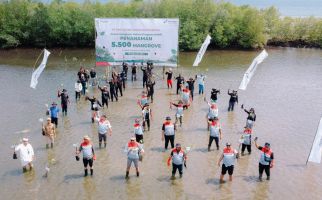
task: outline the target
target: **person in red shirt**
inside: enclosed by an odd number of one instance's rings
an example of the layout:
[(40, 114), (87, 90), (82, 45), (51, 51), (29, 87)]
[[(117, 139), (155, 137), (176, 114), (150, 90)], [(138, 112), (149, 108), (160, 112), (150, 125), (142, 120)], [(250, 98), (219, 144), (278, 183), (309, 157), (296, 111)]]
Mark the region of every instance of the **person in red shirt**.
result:
[(266, 142), (264, 146), (264, 147), (258, 145), (257, 142), (257, 136), (254, 140), (255, 145), (261, 152), (259, 163), (259, 181), (262, 181), (262, 175), (265, 169), (265, 172), (267, 176), (267, 180), (270, 180), (270, 168), (273, 168), (274, 164), (274, 156), (273, 152), (270, 147), (270, 144)]

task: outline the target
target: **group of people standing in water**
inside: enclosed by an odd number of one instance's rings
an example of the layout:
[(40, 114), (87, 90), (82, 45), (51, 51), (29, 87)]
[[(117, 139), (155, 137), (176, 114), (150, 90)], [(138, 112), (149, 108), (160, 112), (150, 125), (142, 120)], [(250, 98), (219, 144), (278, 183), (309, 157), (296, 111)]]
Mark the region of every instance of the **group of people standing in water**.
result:
[[(118, 101), (125, 91), (128, 79), (128, 64), (123, 62), (120, 73), (114, 68), (110, 79), (105, 81), (109, 86), (109, 91), (107, 85), (102, 86), (97, 79), (96, 72), (93, 67), (89, 72), (82, 67), (77, 74), (77, 80), (75, 84), (75, 98), (76, 102), (80, 101), (82, 96), (91, 103), (91, 109), (92, 113), (91, 118), (92, 123), (97, 122), (98, 134), (99, 148), (107, 148), (107, 135), (112, 136), (112, 126), (105, 114), (100, 114), (99, 109), (104, 107), (108, 108), (109, 101)], [(166, 77), (166, 84), (169, 91), (173, 86), (173, 80), (176, 80), (176, 94), (181, 96), (177, 102), (170, 102), (170, 108), (176, 108), (175, 121), (172, 120), (170, 116), (166, 116), (162, 125), (161, 136), (164, 146), (165, 152), (168, 148), (169, 142), (172, 150), (167, 161), (168, 166), (172, 163), (172, 178), (174, 178), (178, 169), (180, 178), (183, 176), (183, 167), (186, 166), (187, 154), (192, 148), (187, 146), (184, 150), (179, 142), (175, 144), (175, 137), (178, 126), (183, 126), (183, 119), (184, 113), (192, 104), (194, 97), (194, 89), (195, 82), (197, 82), (199, 95), (204, 95), (206, 75), (201, 74), (185, 79), (180, 73), (176, 78), (171, 68), (166, 71), (164, 67), (163, 73)], [(129, 173), (133, 162), (136, 169), (136, 174), (139, 178), (140, 173), (139, 168), (139, 161), (142, 161), (144, 153), (144, 132), (150, 131), (152, 116), (152, 111), (149, 104), (153, 103), (154, 88), (156, 81), (153, 71), (153, 63), (148, 62), (145, 66), (141, 64), (143, 92), (138, 96), (137, 103), (140, 108), (140, 117), (134, 120), (133, 129), (133, 135), (126, 145), (124, 150), (127, 156), (126, 178), (129, 178)], [(261, 151), (259, 163), (259, 179), (261, 182), (264, 170), (269, 181), (270, 177), (270, 170), (274, 165), (274, 155), (268, 142), (262, 147), (257, 144), (257, 136), (253, 141), (252, 138), (254, 124), (256, 120), (256, 116), (254, 108), (247, 109), (241, 104), (241, 108), (248, 114), (243, 133), (239, 141), (241, 148), (236, 149), (232, 147), (231, 143), (227, 142), (217, 163), (222, 167), (220, 178), (220, 183), (224, 182), (224, 175), (228, 172), (230, 181), (232, 181), (235, 160), (241, 156), (245, 156), (245, 149), (250, 155), (252, 143)], [(206, 116), (206, 126), (209, 133), (208, 151), (211, 151), (212, 142), (215, 141), (216, 149), (220, 150), (220, 145), (223, 135), (222, 127), (220, 122), (218, 105), (217, 103), (220, 90), (212, 88), (209, 101), (204, 96), (204, 101), (207, 103), (208, 109)], [(96, 158), (92, 140), (88, 135), (85, 135), (80, 145), (76, 147), (76, 161), (80, 160), (79, 155), (82, 154), (84, 169), (84, 176), (88, 176), (88, 166), (90, 170), (90, 175), (94, 175), (93, 164)], [(46, 148), (54, 148), (54, 142), (58, 125), (58, 118), (60, 110), (54, 101), (47, 111), (48, 118), (46, 123), (42, 125), (42, 134), (47, 138)], [(29, 143), (28, 138), (24, 138), (22, 143), (15, 147), (14, 159), (17, 158), (16, 152), (20, 152), (20, 158), (24, 172), (32, 168), (32, 162), (34, 158), (34, 153), (32, 147)], [(61, 105), (62, 115), (66, 117), (70, 100), (66, 88), (58, 91), (57, 95), (61, 100)], [(230, 97), (228, 107), (229, 112), (234, 111), (235, 104), (238, 104), (238, 95), (236, 90), (231, 91), (229, 89), (227, 93)], [(101, 102), (94, 96), (89, 97), (87, 94), (89, 85), (93, 89), (98, 88), (101, 92)], [(138, 67), (134, 62), (131, 66), (131, 81), (137, 81), (136, 75)]]

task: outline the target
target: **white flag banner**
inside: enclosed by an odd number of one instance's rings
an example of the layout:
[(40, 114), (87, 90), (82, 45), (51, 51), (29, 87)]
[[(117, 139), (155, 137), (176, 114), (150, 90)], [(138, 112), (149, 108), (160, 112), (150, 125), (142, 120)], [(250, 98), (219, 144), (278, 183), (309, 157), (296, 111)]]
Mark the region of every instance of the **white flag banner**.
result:
[(245, 73), (243, 77), (243, 79), (239, 87), (240, 90), (246, 90), (247, 86), (250, 81), (256, 70), (258, 65), (264, 61), (264, 59), (268, 56), (268, 52), (267, 54), (266, 50), (263, 50), (253, 61), (250, 66)]
[(208, 34), (200, 49), (193, 64), (193, 66), (198, 66), (202, 59), (205, 52), (207, 48), (210, 43), (211, 38)]
[(308, 160), (309, 162), (320, 163), (321, 163), (322, 149), (322, 118), (321, 118), (319, 123), (317, 131), (312, 147)]
[(30, 86), (31, 88), (36, 89), (36, 87), (38, 83), (38, 79), (40, 75), (43, 71), (45, 69), (48, 57), (49, 57), (50, 53), (48, 50), (44, 49), (44, 56), (42, 61), (38, 68), (32, 73), (31, 81)]

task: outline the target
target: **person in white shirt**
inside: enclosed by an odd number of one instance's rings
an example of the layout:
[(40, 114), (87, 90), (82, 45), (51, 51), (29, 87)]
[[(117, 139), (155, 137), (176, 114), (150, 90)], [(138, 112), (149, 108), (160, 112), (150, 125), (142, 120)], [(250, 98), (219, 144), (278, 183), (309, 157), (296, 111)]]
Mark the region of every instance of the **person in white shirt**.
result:
[(23, 138), (22, 141), (22, 143), (15, 147), (15, 153), (19, 151), (19, 155), (21, 162), (21, 164), (23, 168), (23, 172), (26, 172), (29, 167), (30, 171), (33, 167), (32, 162), (34, 159), (34, 153), (33, 148), (29, 142), (28, 138)]
[(77, 80), (76, 84), (75, 82), (75, 95), (76, 101), (79, 100), (80, 100), (81, 92), (83, 88), (81, 83), (80, 80)]
[(104, 139), (104, 148), (106, 148), (106, 136), (108, 132), (111, 137), (112, 133), (112, 127), (110, 123), (107, 119), (106, 115), (102, 115), (101, 117), (96, 117), (95, 119), (98, 123), (98, 128), (99, 144), (99, 148), (101, 148), (102, 139), (103, 141)]

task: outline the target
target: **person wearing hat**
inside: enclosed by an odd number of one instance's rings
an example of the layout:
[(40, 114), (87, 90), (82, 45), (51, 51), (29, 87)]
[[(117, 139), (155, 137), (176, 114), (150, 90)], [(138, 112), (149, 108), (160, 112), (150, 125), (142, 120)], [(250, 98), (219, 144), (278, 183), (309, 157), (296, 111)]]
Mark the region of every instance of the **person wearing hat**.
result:
[(76, 103), (79, 99), (80, 100), (81, 93), (82, 89), (82, 85), (80, 81), (81, 80), (77, 80), (75, 84), (75, 95)]
[(234, 110), (234, 106), (236, 102), (238, 105), (238, 98), (237, 91), (233, 90), (231, 93), (229, 89), (228, 90), (228, 95), (230, 95), (229, 104), (228, 111), (232, 111)]
[(217, 150), (219, 150), (219, 140), (223, 139), (222, 138), (222, 131), (221, 126), (217, 117), (215, 117), (210, 119), (209, 120), (208, 122), (209, 126), (210, 134), (208, 146), (208, 150), (209, 152), (213, 141), (214, 139), (216, 144)]
[(32, 161), (33, 161), (35, 157), (33, 148), (29, 142), (28, 138), (23, 138), (22, 141), (22, 143), (16, 146), (14, 152), (15, 150), (15, 153), (19, 151), (19, 154), (21, 163), (23, 170), (23, 172), (26, 172), (28, 169), (28, 167), (30, 171), (33, 167)]
[(241, 107), (248, 115), (246, 122), (246, 127), (252, 129), (253, 126), (256, 120), (256, 116), (254, 108), (252, 108), (248, 111), (247, 109), (244, 109), (244, 105), (241, 105)]
[(110, 98), (110, 96), (107, 86), (104, 86), (103, 88), (98, 85), (99, 90), (100, 88), (101, 93), (102, 107), (103, 107), (103, 109), (105, 104), (108, 109), (108, 101)]
[(142, 111), (144, 107), (148, 102), (148, 98), (147, 93), (146, 91), (142, 91), (141, 95), (136, 96), (138, 97), (137, 103), (138, 101), (138, 105), (141, 107)]
[(135, 141), (135, 137), (131, 137), (131, 138), (126, 147), (127, 157), (127, 163), (126, 174), (125, 178), (129, 178), (129, 173), (131, 166), (132, 162), (134, 163), (136, 170), (136, 174), (138, 178), (139, 176), (139, 168), (138, 164), (140, 156), (141, 155), (145, 152), (144, 151), (142, 147), (139, 143)]
[(162, 141), (165, 141), (165, 150), (167, 150), (169, 142), (171, 143), (171, 148), (174, 148), (174, 144), (175, 134), (176, 126), (171, 121), (171, 117), (167, 116), (165, 121), (162, 126)]
[(84, 174), (85, 178), (88, 174), (88, 164), (90, 168), (90, 172), (92, 176), (93, 174), (93, 161), (97, 159), (96, 158), (93, 146), (90, 140), (89, 136), (85, 135), (83, 138), (83, 141), (80, 146), (77, 152), (76, 153), (77, 157), (82, 151), (83, 156)]
[(146, 128), (146, 126), (148, 127), (148, 131), (150, 131), (150, 120), (152, 120), (152, 110), (150, 108), (148, 103), (147, 102), (143, 108), (142, 113), (143, 125), (142, 123), (145, 132)]
[(69, 101), (69, 97), (66, 89), (61, 90), (63, 91), (58, 91), (58, 97), (62, 98), (61, 99), (62, 114), (66, 116), (67, 116), (67, 111), (68, 103), (70, 103)]
[(189, 80), (186, 81), (186, 82), (188, 85), (189, 90), (190, 90), (191, 99), (193, 102), (194, 93), (193, 95), (194, 91), (194, 87), (195, 79), (194, 80), (191, 76), (189, 79)]
[(183, 114), (184, 105), (181, 99), (180, 101), (179, 99), (178, 104), (176, 104), (172, 102), (170, 102), (170, 109), (172, 105), (178, 108), (177, 109), (175, 116), (175, 124), (176, 126), (179, 120), (180, 124), (180, 128), (182, 126), (182, 122)]
[(46, 136), (46, 148), (49, 148), (49, 142), (51, 146), (51, 148), (53, 148), (54, 140), (56, 136), (55, 125), (51, 122), (51, 118), (47, 118), (47, 123), (44, 125), (43, 125), (42, 129), (45, 135), (43, 136)]
[(220, 183), (223, 183), (224, 181), (224, 176), (227, 172), (228, 170), (229, 177), (229, 181), (232, 181), (232, 177), (234, 169), (234, 165), (236, 158), (238, 158), (238, 151), (232, 148), (230, 143), (226, 143), (226, 147), (223, 150), (223, 152), (219, 160), (218, 161), (218, 166), (220, 166), (221, 161), (223, 161), (221, 174), (220, 177)]
[(177, 170), (179, 171), (179, 175), (181, 179), (182, 178), (183, 172), (183, 166), (185, 163), (187, 159), (186, 153), (181, 149), (181, 144), (177, 143), (176, 146), (176, 148), (172, 149), (171, 153), (167, 161), (167, 165), (170, 166), (170, 162), (172, 159), (172, 177), (170, 178), (174, 179)]
[(51, 107), (49, 109), (50, 114), (51, 118), (51, 123), (55, 124), (55, 125), (57, 129), (58, 123), (58, 114), (60, 110), (59, 109), (57, 106), (57, 103), (55, 102), (53, 102)]
[(102, 115), (101, 117), (97, 116), (96, 115), (95, 119), (98, 123), (98, 130), (99, 144), (99, 148), (101, 148), (102, 141), (104, 141), (104, 147), (105, 149), (107, 145), (106, 138), (108, 132), (109, 136), (113, 135), (112, 134), (112, 127), (110, 123), (107, 119), (106, 115)]
[(270, 147), (270, 143), (265, 143), (264, 147), (258, 145), (257, 142), (257, 136), (254, 140), (255, 146), (261, 151), (260, 155), (259, 166), (259, 180), (262, 181), (262, 175), (265, 169), (265, 172), (267, 176), (267, 180), (270, 180), (270, 168), (273, 168), (274, 164), (274, 156), (273, 152)]
[(170, 86), (172, 89), (172, 77), (173, 75), (172, 68), (168, 68), (170, 69), (166, 72), (165, 73), (167, 76), (167, 86), (169, 90)]
[(137, 142), (142, 143), (143, 143), (143, 131), (142, 122), (141, 124), (140, 119), (135, 119), (134, 127), (134, 131), (135, 137)]

